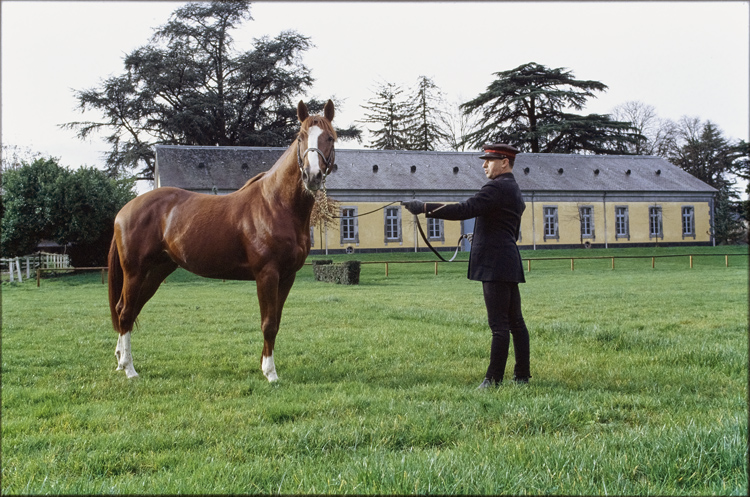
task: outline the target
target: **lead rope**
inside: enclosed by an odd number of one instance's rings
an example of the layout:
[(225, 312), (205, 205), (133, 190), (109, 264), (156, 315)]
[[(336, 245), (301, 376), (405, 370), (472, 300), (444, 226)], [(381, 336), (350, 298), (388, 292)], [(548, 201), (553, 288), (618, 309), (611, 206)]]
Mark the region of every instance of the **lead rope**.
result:
[[(447, 260), (431, 245), (427, 238), (419, 221), (418, 217), (415, 216), (418, 229), (423, 240), (430, 250), (440, 259), (444, 262), (453, 262), (457, 256), (460, 246), (461, 240), (463, 239), (472, 240), (465, 234), (461, 235), (458, 239), (456, 244), (456, 248), (452, 257)], [(399, 202), (400, 201), (395, 201), (368, 212), (352, 216), (347, 216), (347, 218), (359, 217), (377, 212)], [(323, 205), (328, 205), (327, 198), (327, 192), (325, 186), (325, 179), (322, 188), (322, 197)], [(332, 216), (331, 219), (343, 219), (343, 216)]]
[(418, 217), (415, 216), (418, 229), (421, 236), (423, 240), (433, 253), (440, 259), (444, 262), (453, 262), (456, 257), (460, 247), (461, 240), (465, 238), (469, 240), (468, 236), (464, 234), (459, 237), (456, 244), (456, 248), (454, 253), (452, 257), (447, 261), (430, 243), (427, 238), (419, 221)]

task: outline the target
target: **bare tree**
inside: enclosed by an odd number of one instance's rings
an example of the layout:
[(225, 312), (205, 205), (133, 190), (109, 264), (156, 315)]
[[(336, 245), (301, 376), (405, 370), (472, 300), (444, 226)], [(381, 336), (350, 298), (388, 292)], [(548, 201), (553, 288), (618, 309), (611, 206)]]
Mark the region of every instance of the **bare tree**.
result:
[(0, 167), (0, 172), (12, 170), (16, 170), (24, 164), (29, 164), (42, 157), (41, 153), (32, 151), (29, 147), (22, 148), (17, 145), (2, 144), (2, 159)]
[(628, 101), (614, 108), (611, 115), (617, 121), (630, 122), (633, 127), (642, 138), (627, 145), (629, 152), (638, 155), (652, 155), (667, 157), (675, 142), (678, 128), (677, 124), (669, 120), (659, 118), (654, 107), (639, 101)]
[(440, 114), (440, 119), (443, 127), (448, 137), (445, 142), (450, 150), (459, 151), (466, 151), (468, 146), (466, 138), (478, 125), (478, 117), (474, 114), (468, 114), (461, 111), (458, 102), (454, 102), (449, 105), (448, 110), (444, 111)]

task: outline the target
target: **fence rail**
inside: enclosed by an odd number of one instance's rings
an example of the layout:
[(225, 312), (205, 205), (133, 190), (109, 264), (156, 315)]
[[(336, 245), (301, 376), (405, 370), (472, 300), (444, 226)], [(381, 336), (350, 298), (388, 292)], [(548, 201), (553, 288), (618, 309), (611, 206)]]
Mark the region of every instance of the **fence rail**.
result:
[[(531, 272), (531, 261), (570, 261), (571, 272), (575, 270), (575, 261), (580, 260), (584, 260), (607, 259), (611, 260), (611, 269), (615, 269), (615, 259), (651, 259), (651, 267), (655, 269), (655, 260), (658, 258), (688, 258), (690, 268), (694, 268), (694, 259), (695, 255), (685, 254), (675, 254), (671, 255), (651, 255), (640, 256), (636, 255), (630, 256), (625, 255), (621, 256), (598, 256), (576, 257), (554, 257), (524, 258), (521, 260), (526, 262), (527, 272)], [(385, 276), (389, 277), (389, 264), (415, 264), (434, 263), (434, 274), (438, 276), (438, 265), (446, 262), (433, 260), (416, 260), (414, 261), (360, 261), (361, 264), (384, 264)], [(747, 258), (749, 254), (701, 254), (696, 257), (725, 257), (725, 267), (729, 267), (729, 256), (742, 256)], [(456, 262), (469, 262), (465, 260), (453, 261)], [(304, 265), (311, 265), (311, 263), (307, 263)]]
[[(600, 256), (578, 257), (554, 257), (524, 258), (521, 260), (526, 262), (526, 268), (527, 272), (531, 272), (531, 261), (570, 261), (571, 272), (575, 270), (575, 261), (584, 260), (611, 260), (611, 269), (615, 270), (615, 259), (651, 259), (651, 267), (655, 269), (655, 263), (656, 259), (667, 258), (687, 258), (690, 268), (694, 268), (694, 257), (724, 257), (725, 267), (729, 267), (729, 260), (730, 256), (735, 257), (741, 256), (747, 258), (749, 254), (701, 254), (697, 256), (688, 254), (674, 254), (676, 255), (630, 256)], [(106, 275), (108, 268), (106, 267), (78, 267), (56, 268), (37, 268), (36, 273), (37, 287), (40, 286), (42, 272), (55, 271), (55, 272), (66, 271), (74, 272), (81, 271), (92, 271), (97, 270), (101, 271), (101, 280), (104, 285), (107, 280)], [(396, 264), (434, 264), (434, 274), (438, 276), (438, 264), (449, 264), (451, 263), (434, 260), (408, 260), (404, 261), (360, 261), (361, 265), (370, 264), (384, 264), (385, 276), (389, 277), (389, 265)], [(311, 262), (303, 264), (306, 266), (312, 266)], [(466, 259), (453, 262), (468, 262)]]
[(38, 252), (34, 254), (12, 258), (0, 258), (0, 267), (3, 273), (7, 272), (9, 276), (9, 281), (13, 283), (17, 277), (18, 282), (23, 282), (22, 273), (22, 261), (25, 262), (25, 267), (26, 279), (30, 279), (32, 271), (40, 268), (52, 270), (66, 269), (71, 267), (70, 262), (69, 255), (65, 254), (58, 254), (43, 252)]

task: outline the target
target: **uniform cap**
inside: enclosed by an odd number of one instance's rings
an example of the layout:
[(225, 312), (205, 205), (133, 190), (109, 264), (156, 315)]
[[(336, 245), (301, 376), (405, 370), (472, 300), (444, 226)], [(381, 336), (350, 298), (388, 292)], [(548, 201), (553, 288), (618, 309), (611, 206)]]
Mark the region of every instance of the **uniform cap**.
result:
[(485, 144), (483, 147), (485, 153), (478, 158), (483, 159), (503, 159), (508, 158), (513, 159), (521, 151), (510, 145), (502, 143), (496, 143), (494, 144)]

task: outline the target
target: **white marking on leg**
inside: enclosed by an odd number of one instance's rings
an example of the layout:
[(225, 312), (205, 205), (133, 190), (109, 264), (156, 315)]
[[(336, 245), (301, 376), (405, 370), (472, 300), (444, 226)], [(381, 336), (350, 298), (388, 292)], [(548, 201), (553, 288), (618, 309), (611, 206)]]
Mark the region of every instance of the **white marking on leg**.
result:
[(116, 356), (119, 349), (118, 370), (122, 370), (124, 369), (128, 378), (138, 377), (138, 373), (134, 369), (130, 342), (131, 332), (127, 332), (118, 339), (118, 345), (116, 351)]
[(118, 365), (115, 371), (119, 371), (123, 369), (123, 366), (121, 365), (120, 360), (122, 356), (122, 335), (118, 335), (118, 339), (115, 352), (116, 359), (118, 363)]
[(262, 359), (262, 369), (263, 373), (267, 378), (269, 382), (273, 382), (279, 380), (275, 369), (275, 365), (272, 352), (271, 356), (265, 357), (265, 355)]

